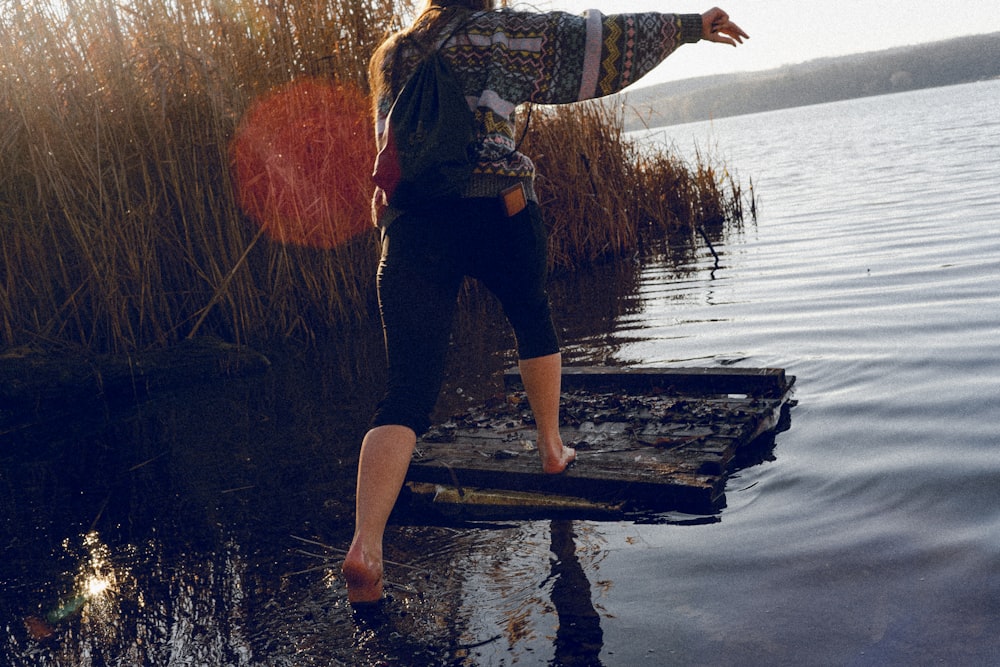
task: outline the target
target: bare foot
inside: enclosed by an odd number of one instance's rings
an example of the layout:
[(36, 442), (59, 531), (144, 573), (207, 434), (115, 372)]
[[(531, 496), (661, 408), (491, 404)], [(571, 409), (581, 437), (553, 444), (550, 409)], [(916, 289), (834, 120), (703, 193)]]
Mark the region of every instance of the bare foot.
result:
[(539, 451), (541, 453), (543, 472), (547, 474), (559, 474), (565, 471), (568, 466), (576, 459), (576, 450), (559, 443), (554, 453), (546, 453), (540, 446)]
[(364, 556), (361, 549), (352, 545), (343, 563), (342, 570), (348, 589), (348, 599), (350, 603), (369, 603), (381, 600), (383, 593), (383, 571), (381, 559), (369, 559)]

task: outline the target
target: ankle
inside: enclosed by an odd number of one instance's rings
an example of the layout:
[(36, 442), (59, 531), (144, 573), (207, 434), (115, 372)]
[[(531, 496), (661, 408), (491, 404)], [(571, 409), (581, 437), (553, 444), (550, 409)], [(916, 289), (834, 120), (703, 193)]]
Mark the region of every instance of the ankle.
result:
[(562, 452), (564, 445), (562, 438), (558, 433), (554, 435), (543, 435), (540, 432), (536, 441), (536, 446), (542, 456), (557, 456)]
[(364, 603), (378, 601), (383, 595), (383, 566), (381, 555), (375, 556), (365, 553), (360, 546), (352, 545), (342, 564), (342, 572), (348, 591), (348, 600), (353, 603)]

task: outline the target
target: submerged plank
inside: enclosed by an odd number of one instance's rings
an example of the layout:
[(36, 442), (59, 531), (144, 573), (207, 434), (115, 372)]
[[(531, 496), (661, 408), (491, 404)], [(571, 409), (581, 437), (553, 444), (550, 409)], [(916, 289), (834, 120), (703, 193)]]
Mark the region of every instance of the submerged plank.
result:
[[(637, 510), (675, 510), (698, 514), (714, 513), (724, 504), (725, 481), (738, 460), (753, 461), (762, 439), (773, 446), (773, 436), (789, 403), (793, 380), (780, 369), (635, 369), (583, 367), (565, 369), (562, 400), (563, 440), (578, 450), (577, 464), (561, 475), (543, 475), (535, 448), (536, 429), (517, 373), (506, 375), (507, 395), (502, 399), (471, 409), (433, 428), (420, 442), (408, 476), (412, 489), (460, 504), (475, 491), (498, 490), (518, 494), (517, 507), (525, 507), (524, 494), (534, 494), (539, 510), (554, 506), (551, 497), (575, 498), (607, 507)], [(503, 497), (490, 491), (478, 497)]]
[[(563, 372), (563, 387), (567, 389), (581, 389), (594, 390), (605, 389), (639, 393), (667, 391), (678, 394), (699, 395), (748, 393), (763, 397), (778, 397), (785, 392), (790, 384), (783, 368), (767, 368), (702, 367), (694, 368), (626, 368), (604, 367), (566, 367)], [(515, 371), (508, 371), (505, 375), (505, 382), (508, 387), (520, 387), (520, 375)]]

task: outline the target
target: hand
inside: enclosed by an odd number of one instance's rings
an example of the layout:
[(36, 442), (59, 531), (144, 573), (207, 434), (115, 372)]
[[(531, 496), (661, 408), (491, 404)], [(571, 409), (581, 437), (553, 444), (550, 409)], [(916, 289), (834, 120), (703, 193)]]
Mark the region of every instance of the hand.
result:
[(708, 41), (736, 46), (743, 43), (743, 39), (749, 39), (748, 35), (738, 26), (730, 21), (727, 13), (716, 7), (702, 14), (702, 39)]

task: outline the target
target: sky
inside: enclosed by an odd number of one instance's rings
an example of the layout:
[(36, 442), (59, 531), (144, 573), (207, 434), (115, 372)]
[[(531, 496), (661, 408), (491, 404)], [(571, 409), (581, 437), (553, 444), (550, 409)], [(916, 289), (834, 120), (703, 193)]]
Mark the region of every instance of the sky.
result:
[[(943, 40), (959, 36), (1000, 32), (1000, 4), (995, 0), (957, 0), (948, 3), (926, 0), (884, 0), (718, 0), (718, 5), (752, 38), (737, 48), (710, 43), (683, 46), (636, 85), (644, 85), (713, 74), (765, 70), (819, 58), (882, 50), (895, 47)], [(592, 6), (606, 13), (642, 11), (659, 11), (681, 13), (702, 13), (716, 4), (694, 4), (689, 0), (523, 0), (524, 5), (543, 10), (562, 10), (578, 14)], [(512, 6), (520, 6), (519, 2), (511, 1)]]

